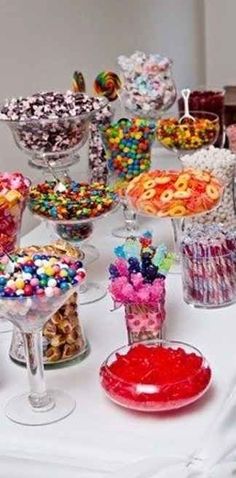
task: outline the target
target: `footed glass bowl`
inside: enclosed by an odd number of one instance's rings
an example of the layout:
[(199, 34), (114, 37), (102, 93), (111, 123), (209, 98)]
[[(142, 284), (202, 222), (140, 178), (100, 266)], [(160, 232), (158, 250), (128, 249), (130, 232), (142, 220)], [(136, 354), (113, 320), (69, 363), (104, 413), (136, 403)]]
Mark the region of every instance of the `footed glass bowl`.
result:
[(75, 154), (87, 142), (89, 131), (89, 121), (93, 115), (107, 104), (106, 98), (97, 98), (96, 109), (91, 109), (76, 116), (58, 117), (53, 117), (53, 113), (47, 118), (33, 118), (29, 117), (23, 120), (2, 119), (1, 121), (7, 124), (11, 131), (16, 144), (20, 150), (30, 156), (30, 164), (39, 167), (48, 169), (48, 168), (57, 166), (66, 168), (77, 162), (77, 158)]
[(220, 128), (219, 121), (219, 117), (214, 113), (203, 111), (190, 111), (190, 115), (195, 119), (185, 119), (181, 122), (178, 120), (184, 115), (184, 111), (179, 111), (179, 115), (177, 117), (173, 116), (163, 117), (157, 121), (156, 138), (163, 147), (181, 155), (193, 152), (200, 149), (208, 147), (216, 142), (218, 137)]
[(190, 404), (201, 398), (210, 386), (212, 373), (208, 363), (199, 350), (192, 346), (183, 342), (158, 340), (150, 340), (121, 347), (110, 354), (101, 367), (100, 372), (101, 385), (108, 397), (117, 404), (129, 409), (147, 412), (160, 412), (178, 409)]

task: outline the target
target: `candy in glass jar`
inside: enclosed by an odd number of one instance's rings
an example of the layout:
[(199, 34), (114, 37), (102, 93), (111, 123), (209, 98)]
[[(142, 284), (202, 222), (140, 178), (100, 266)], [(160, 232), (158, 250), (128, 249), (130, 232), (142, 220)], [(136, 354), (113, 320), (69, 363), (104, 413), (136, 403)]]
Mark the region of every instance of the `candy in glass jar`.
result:
[(236, 245), (236, 235), (234, 230), (225, 229), (218, 225), (200, 225), (188, 228), (185, 232), (181, 242), (182, 264), (182, 272), (183, 294), (185, 302), (196, 307), (211, 308), (223, 307), (234, 303), (236, 298), (236, 265), (235, 261)]
[[(234, 194), (234, 183), (236, 160), (236, 155), (227, 149), (221, 148), (221, 149), (211, 146), (209, 148), (200, 150), (190, 155), (185, 155), (180, 158), (184, 168), (192, 167), (198, 169), (210, 172), (223, 183), (224, 187), (223, 195), (220, 204), (212, 211), (197, 217), (192, 220), (196, 223), (211, 223), (213, 222), (223, 224), (226, 226), (232, 226), (236, 224), (236, 214)], [(208, 181), (208, 175), (203, 173), (202, 177), (203, 183)]]
[[(191, 91), (189, 99), (189, 109), (193, 111), (204, 111), (214, 113), (219, 117), (220, 130), (215, 146), (220, 147), (224, 146), (224, 103), (225, 93), (223, 89), (203, 89), (202, 88), (195, 90)], [(179, 110), (182, 111), (184, 108), (184, 104), (182, 96), (178, 101)]]
[(132, 116), (137, 116), (155, 119), (160, 116), (161, 112), (165, 111), (173, 105), (176, 99), (176, 89), (171, 69), (172, 65), (171, 60), (158, 54), (147, 54), (137, 51), (129, 57), (122, 55), (117, 59), (122, 72), (122, 81), (123, 87), (120, 95), (121, 101), (126, 111)]

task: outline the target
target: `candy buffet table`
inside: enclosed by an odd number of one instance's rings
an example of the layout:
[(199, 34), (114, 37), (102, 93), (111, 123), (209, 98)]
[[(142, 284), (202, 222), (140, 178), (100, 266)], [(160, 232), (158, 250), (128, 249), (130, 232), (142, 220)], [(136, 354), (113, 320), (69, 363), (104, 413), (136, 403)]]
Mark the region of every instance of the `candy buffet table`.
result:
[[(182, 301), (181, 277), (169, 275), (167, 297), (167, 321), (166, 334), (168, 338), (189, 342), (199, 348), (208, 359), (213, 370), (214, 378), (213, 386), (202, 400), (178, 413), (146, 414), (130, 412), (115, 405), (105, 397), (99, 383), (98, 371), (101, 363), (111, 351), (126, 342), (126, 335), (122, 309), (112, 313), (108, 312), (112, 304), (109, 296), (96, 303), (81, 307), (81, 316), (91, 348), (90, 354), (83, 362), (62, 368), (53, 368), (45, 372), (48, 387), (65, 389), (76, 398), (77, 404), (75, 412), (67, 418), (55, 424), (39, 427), (25, 427), (10, 422), (4, 415), (3, 408), (7, 400), (15, 394), (27, 389), (25, 369), (12, 363), (8, 357), (10, 333), (0, 334), (0, 355), (1, 359), (0, 378), (0, 454), (1, 458), (0, 477), (21, 478), (27, 476), (50, 478), (55, 475), (59, 478), (77, 477), (81, 478), (104, 477), (123, 466), (152, 455), (171, 455), (191, 453), (200, 441), (219, 408), (226, 389), (235, 372), (236, 306), (212, 311), (192, 309)], [(107, 280), (106, 269), (112, 258), (112, 249), (121, 242), (110, 235), (111, 225), (120, 220), (120, 211), (105, 219), (97, 222), (93, 243), (99, 248), (100, 259), (90, 267), (90, 275), (106, 284)], [(45, 243), (49, 240), (49, 231), (42, 223), (23, 239), (22, 244)], [(158, 222), (144, 219), (146, 227), (152, 227), (161, 240), (167, 240), (171, 230), (168, 221)]]

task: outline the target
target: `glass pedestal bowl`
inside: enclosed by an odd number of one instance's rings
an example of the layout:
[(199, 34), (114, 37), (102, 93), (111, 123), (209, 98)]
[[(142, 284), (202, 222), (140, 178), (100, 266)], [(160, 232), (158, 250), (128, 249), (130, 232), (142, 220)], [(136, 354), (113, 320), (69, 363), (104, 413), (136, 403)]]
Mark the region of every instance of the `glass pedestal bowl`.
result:
[(50, 297), (42, 296), (20, 297), (0, 297), (0, 319), (7, 319), (16, 327), (20, 330), (24, 343), (30, 391), (12, 398), (6, 405), (5, 412), (8, 418), (17, 423), (25, 425), (44, 425), (58, 421), (72, 413), (75, 407), (75, 400), (66, 393), (60, 390), (47, 390), (44, 379), (42, 345), (42, 330), (45, 324), (49, 319), (77, 289), (79, 286), (74, 286), (57, 296)]
[[(117, 195), (111, 190), (101, 183), (94, 183), (84, 182), (84, 178), (87, 174), (86, 172), (78, 173), (79, 180), (75, 182), (71, 179), (69, 180), (68, 187), (74, 182), (79, 190), (84, 187), (90, 187), (90, 195), (91, 201), (95, 201), (92, 206), (96, 208), (96, 213), (93, 212), (88, 218), (88, 208), (84, 204), (84, 197), (79, 201), (70, 202), (69, 206), (63, 203), (63, 193), (57, 193), (52, 197), (47, 195), (49, 207), (47, 211), (52, 207), (55, 212), (51, 217), (43, 208), (39, 207), (37, 196), (33, 196), (35, 193), (35, 189), (31, 189), (31, 193), (28, 204), (29, 208), (33, 214), (53, 227), (56, 236), (70, 243), (75, 246), (77, 245), (84, 255), (84, 264), (88, 265), (95, 261), (100, 256), (97, 250), (93, 245), (87, 244), (87, 240), (92, 234), (95, 221), (101, 219), (116, 210), (119, 205), (119, 200)], [(103, 298), (106, 294), (106, 287), (94, 281), (87, 280), (81, 285), (80, 292), (80, 304), (82, 305), (94, 302)], [(100, 200), (99, 191), (106, 187), (106, 197), (110, 200), (105, 204), (99, 209)], [(59, 219), (57, 216), (59, 210), (62, 211), (61, 206), (64, 210)], [(43, 185), (36, 185), (38, 187)]]
[(171, 220), (173, 231), (175, 261), (169, 273), (178, 274), (181, 272), (180, 261), (180, 244), (181, 236), (184, 226), (183, 219), (205, 214), (218, 206), (221, 200), (223, 192), (223, 186), (211, 173), (195, 169), (188, 168), (181, 171), (161, 170), (154, 170), (143, 174), (131, 181), (127, 189), (126, 197), (131, 209), (141, 215), (152, 217), (156, 219), (167, 219)]
[[(81, 114), (76, 114), (76, 109), (69, 113), (59, 114), (57, 110), (58, 108), (54, 103), (51, 107), (51, 100), (50, 96), (54, 95), (60, 97), (58, 101), (63, 98), (66, 103), (70, 103), (72, 99), (76, 105), (83, 105), (83, 102), (93, 100), (83, 93), (75, 94), (71, 92), (69, 96), (67, 94), (55, 93), (43, 93), (44, 99), (43, 107), (48, 104), (48, 109), (47, 118), (45, 112), (36, 119), (33, 112), (29, 113), (26, 119), (14, 120), (8, 117), (5, 113), (5, 106), (1, 106), (1, 121), (8, 125), (12, 133), (15, 142), (19, 149), (30, 156), (30, 164), (39, 168), (43, 168), (47, 169), (59, 167), (67, 168), (77, 162), (76, 152), (86, 143), (89, 132), (89, 124), (90, 118), (107, 104), (106, 98), (96, 98), (96, 106), (90, 104), (87, 109), (80, 107)], [(32, 106), (32, 111), (41, 108), (40, 98), (37, 104)], [(23, 98), (16, 100), (23, 103)], [(24, 99), (29, 102), (32, 98), (28, 98)], [(34, 100), (37, 95), (31, 95)]]
[(100, 371), (100, 383), (106, 394), (112, 401), (121, 406), (129, 409), (144, 412), (163, 412), (180, 409), (200, 399), (210, 387), (212, 372), (206, 360), (198, 349), (186, 343), (174, 341), (150, 340), (124, 346), (111, 353), (102, 365)]
[(195, 119), (184, 119), (180, 124), (179, 119), (184, 115), (184, 111), (179, 111), (179, 116), (173, 116), (163, 117), (157, 121), (156, 137), (158, 141), (163, 147), (176, 153), (180, 157), (187, 153), (190, 153), (200, 149), (208, 147), (216, 142), (218, 137), (220, 128), (219, 123), (219, 118), (216, 114), (204, 111), (190, 111), (190, 115)]
[[(215, 146), (220, 148), (224, 146), (225, 140), (224, 112), (224, 106), (225, 90), (217, 88), (211, 88), (206, 86), (204, 87), (200, 87), (196, 89), (191, 91), (189, 98), (189, 109), (193, 111), (207, 111), (216, 114), (219, 118), (220, 131), (216, 143), (215, 141)], [(178, 109), (183, 112), (184, 106), (184, 102), (181, 96), (178, 100)]]

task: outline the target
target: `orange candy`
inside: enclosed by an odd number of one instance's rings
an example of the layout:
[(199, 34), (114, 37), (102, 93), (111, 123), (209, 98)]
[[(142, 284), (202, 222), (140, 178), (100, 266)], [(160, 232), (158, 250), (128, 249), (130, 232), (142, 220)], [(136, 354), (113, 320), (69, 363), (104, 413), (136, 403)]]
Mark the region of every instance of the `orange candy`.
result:
[(223, 190), (223, 186), (211, 173), (190, 168), (182, 171), (175, 171), (155, 170), (143, 173), (130, 182), (127, 191), (127, 197), (132, 207), (142, 213), (149, 215), (160, 217), (168, 216), (171, 217), (182, 217), (194, 215), (206, 212), (216, 207), (220, 200)]

